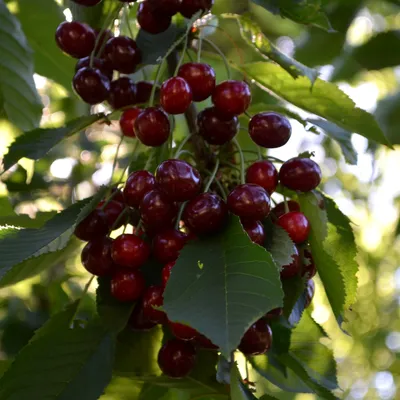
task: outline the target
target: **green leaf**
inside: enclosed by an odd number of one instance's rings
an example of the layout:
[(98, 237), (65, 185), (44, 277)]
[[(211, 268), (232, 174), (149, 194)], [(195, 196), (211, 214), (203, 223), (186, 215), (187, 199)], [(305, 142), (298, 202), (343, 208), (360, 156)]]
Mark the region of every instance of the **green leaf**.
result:
[(316, 81), (313, 86), (307, 78), (301, 77), (295, 80), (283, 69), (279, 66), (275, 64), (264, 62), (257, 62), (237, 67), (260, 85), (274, 92), (275, 94), (293, 104), (311, 113), (315, 114), (332, 122), (344, 129), (361, 135), (376, 142), (390, 146), (389, 142), (374, 119), (372, 115), (361, 109), (356, 107), (352, 100), (334, 84), (318, 79)]
[(28, 130), (33, 129), (39, 125), (41, 117), (43, 105), (37, 92), (33, 78), (33, 67), (32, 52), (28, 45), (19, 23), (15, 16), (11, 14), (3, 0), (0, 0), (0, 52), (1, 56), (0, 61), (0, 111), (4, 112), (7, 118), (21, 130)]
[(231, 367), (230, 380), (231, 400), (256, 400), (256, 398), (251, 392), (243, 383), (236, 363), (232, 363)]
[(10, 366), (12, 362), (11, 360), (0, 360), (0, 378), (1, 378)]
[(306, 300), (306, 295), (305, 291), (306, 285), (306, 279), (297, 276), (290, 279), (285, 279), (282, 283), (283, 289), (285, 294), (284, 301), (284, 308), (283, 315), (287, 318), (290, 325), (295, 326), (300, 320), (305, 308)]
[(57, 213), (52, 211), (50, 212), (38, 212), (34, 219), (29, 217), (27, 214), (23, 214), (17, 215), (12, 209), (10, 214), (6, 216), (0, 216), (0, 226), (9, 225), (26, 228), (39, 228), (48, 220), (53, 217)]
[(186, 323), (206, 336), (221, 349), (222, 354), (229, 359), (231, 351), (235, 349), (244, 333), (253, 323), (267, 312), (282, 305), (283, 293), (281, 287), (278, 270), (270, 254), (263, 248), (251, 242), (250, 238), (245, 234), (238, 218), (234, 216), (228, 226), (223, 232), (217, 235), (190, 243), (181, 252), (172, 272), (164, 293), (164, 308), (170, 320)]
[(102, 113), (78, 118), (67, 123), (64, 127), (58, 128), (43, 129), (41, 128), (35, 129), (17, 137), (15, 141), (10, 145), (8, 153), (4, 156), (3, 163), (4, 168), (3, 173), (11, 167), (23, 157), (26, 157), (35, 160), (37, 160), (43, 157), (57, 144), (63, 139), (71, 136), (85, 129), (94, 123), (105, 117)]
[(260, 400), (276, 400), (278, 399), (274, 397), (267, 394), (266, 394), (262, 396), (261, 395)]
[(400, 105), (400, 94), (398, 91), (396, 94), (386, 97), (378, 102), (377, 107), (375, 112), (375, 116), (380, 125), (385, 133), (389, 141), (393, 144), (400, 144), (400, 113), (398, 112)]

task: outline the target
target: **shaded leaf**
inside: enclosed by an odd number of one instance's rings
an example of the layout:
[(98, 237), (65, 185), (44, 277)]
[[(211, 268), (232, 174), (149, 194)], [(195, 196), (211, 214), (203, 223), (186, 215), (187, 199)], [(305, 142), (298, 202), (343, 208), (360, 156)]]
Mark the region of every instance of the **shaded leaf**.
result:
[(306, 285), (306, 279), (297, 276), (290, 279), (285, 279), (282, 283), (283, 289), (285, 294), (284, 301), (284, 308), (283, 315), (287, 318), (290, 325), (295, 326), (300, 320), (304, 311), (306, 302), (306, 295), (305, 291)]
[(381, 126), (387, 137), (389, 141), (393, 144), (400, 144), (400, 114), (398, 111), (400, 108), (400, 93), (396, 93), (396, 94), (386, 97), (378, 102), (377, 107), (375, 112), (375, 116), (377, 120)]

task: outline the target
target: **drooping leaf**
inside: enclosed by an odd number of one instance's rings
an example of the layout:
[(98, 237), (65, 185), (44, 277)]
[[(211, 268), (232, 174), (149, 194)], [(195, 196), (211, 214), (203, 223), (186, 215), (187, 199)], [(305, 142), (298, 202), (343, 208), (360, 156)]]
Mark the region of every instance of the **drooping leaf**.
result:
[(22, 130), (30, 130), (36, 128), (39, 124), (43, 106), (37, 92), (33, 78), (33, 59), (32, 54), (17, 18), (11, 14), (3, 0), (0, 0), (0, 53), (2, 56), (0, 58), (0, 109), (10, 121)]
[(386, 97), (378, 102), (377, 107), (375, 112), (375, 116), (380, 125), (385, 133), (389, 141), (393, 144), (400, 144), (400, 113), (398, 112), (400, 105), (400, 93), (397, 92), (396, 94)]
[(164, 308), (170, 320), (186, 323), (193, 327), (206, 336), (221, 349), (222, 354), (229, 359), (231, 351), (235, 349), (244, 333), (252, 323), (269, 311), (282, 305), (283, 294), (280, 283), (278, 270), (270, 254), (263, 248), (253, 243), (245, 233), (238, 218), (234, 217), (230, 222), (228, 227), (220, 234), (190, 243), (182, 250), (166, 287), (164, 295)]
[(241, 377), (236, 363), (231, 364), (230, 380), (231, 400), (256, 400), (256, 398), (253, 394), (244, 384)]
[(287, 318), (290, 325), (295, 326), (300, 320), (305, 308), (306, 300), (306, 295), (305, 291), (306, 285), (306, 279), (297, 276), (289, 279), (285, 279), (282, 283), (283, 289), (285, 294), (284, 303), (284, 308), (283, 315)]
[(9, 215), (4, 216), (0, 215), (0, 226), (9, 225), (26, 228), (40, 228), (44, 223), (55, 215), (55, 212), (51, 211), (52, 212), (38, 212), (34, 218), (30, 218), (28, 214), (23, 214), (17, 215), (12, 209)]

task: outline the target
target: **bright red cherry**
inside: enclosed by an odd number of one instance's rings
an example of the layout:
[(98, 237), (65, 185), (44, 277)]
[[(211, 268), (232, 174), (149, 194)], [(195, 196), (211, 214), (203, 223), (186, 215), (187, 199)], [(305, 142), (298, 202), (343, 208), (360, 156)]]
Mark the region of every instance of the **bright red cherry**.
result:
[(152, 328), (157, 325), (156, 323), (152, 322), (146, 317), (144, 316), (143, 307), (141, 302), (137, 302), (135, 306), (128, 322), (128, 327), (133, 330), (142, 331), (150, 330)]
[(315, 293), (315, 282), (311, 279), (307, 281), (307, 282), (305, 290), (306, 297), (304, 307), (307, 308), (308, 308), (312, 301), (314, 297)]
[(258, 185), (262, 187), (270, 194), (274, 192), (278, 184), (278, 173), (274, 165), (270, 161), (265, 160), (261, 161), (254, 162), (247, 170), (246, 175), (246, 182)]
[(183, 16), (187, 18), (191, 18), (194, 14), (201, 10), (204, 12), (209, 11), (213, 5), (214, 4), (214, 0), (182, 0), (180, 7), (180, 12)]
[(122, 234), (115, 239), (112, 246), (112, 250), (111, 255), (115, 263), (122, 266), (132, 268), (138, 268), (146, 262), (150, 255), (150, 247), (145, 241), (133, 234)]
[(159, 307), (163, 305), (163, 297), (164, 287), (160, 286), (151, 286), (147, 288), (143, 296), (142, 303), (144, 316), (152, 322), (161, 324), (167, 321), (167, 318), (165, 312), (153, 307)]
[(134, 132), (134, 123), (137, 117), (140, 113), (142, 111), (140, 108), (134, 107), (128, 109), (124, 111), (120, 118), (120, 125), (123, 135), (129, 137), (136, 137), (135, 133)]
[(183, 114), (187, 110), (190, 105), (192, 101), (192, 92), (187, 82), (182, 78), (178, 76), (170, 78), (163, 83), (161, 87), (160, 94), (160, 103), (163, 108), (167, 113), (172, 114)]
[(89, 25), (75, 21), (69, 22), (63, 21), (58, 27), (55, 35), (56, 41), (60, 49), (71, 56), (77, 58), (82, 58), (90, 55), (94, 48), (95, 44), (95, 32)]
[[(281, 203), (280, 203), (272, 209), (272, 211), (277, 218), (278, 218), (283, 215), (286, 214), (285, 203), (283, 202)], [(293, 200), (288, 200), (287, 203), (288, 208), (289, 212), (292, 211), (300, 211), (300, 207), (299, 203)]]
[(104, 49), (103, 58), (109, 61), (112, 66), (114, 70), (127, 74), (133, 73), (141, 60), (141, 53), (134, 40), (126, 36), (116, 36), (118, 37), (113, 37), (107, 41)]
[(209, 107), (200, 112), (197, 117), (197, 122), (199, 133), (207, 143), (215, 145), (222, 145), (230, 141), (239, 132), (239, 122), (237, 116), (226, 116), (225, 114), (221, 114), (215, 107)]
[(109, 231), (109, 227), (107, 221), (107, 217), (103, 210), (95, 209), (84, 219), (77, 225), (74, 232), (75, 236), (84, 241), (89, 241), (106, 235)]
[(216, 75), (214, 69), (210, 65), (202, 63), (197, 63), (191, 62), (182, 65), (179, 69), (178, 75), (185, 80), (191, 89), (194, 101), (199, 102), (204, 100), (211, 96), (215, 87), (216, 83)]
[(130, 174), (126, 182), (124, 189), (124, 197), (127, 204), (132, 207), (138, 208), (144, 196), (149, 192), (155, 188), (155, 179), (154, 175), (147, 171), (143, 170), (141, 171), (136, 171)]
[(292, 240), (297, 244), (302, 243), (307, 240), (310, 230), (310, 224), (307, 218), (303, 213), (299, 212), (290, 212), (281, 216), (278, 220), (278, 225), (282, 227), (289, 235)]
[(265, 238), (265, 231), (263, 226), (261, 222), (259, 221), (244, 221), (243, 223), (243, 227), (246, 232), (252, 241), (257, 244), (261, 246), (264, 244)]
[[(93, 58), (92, 68), (96, 70), (98, 70), (103, 74), (111, 81), (113, 74), (113, 70), (109, 62), (105, 60), (98, 58), (94, 57), (96, 58)], [(90, 67), (90, 56), (79, 59), (75, 67), (75, 72), (77, 72), (81, 69), (83, 68)]]
[(247, 330), (242, 339), (238, 348), (243, 354), (248, 355), (260, 355), (266, 353), (272, 345), (272, 331), (265, 318), (262, 318), (257, 321)]
[(195, 339), (196, 344), (201, 348), (211, 350), (217, 350), (218, 348), (210, 339), (203, 335), (198, 333), (197, 337)]
[(171, 261), (164, 266), (162, 272), (162, 282), (165, 287), (170, 277), (171, 272), (174, 265), (175, 265), (176, 261)]
[(276, 148), (285, 145), (291, 137), (291, 125), (287, 118), (279, 114), (272, 112), (261, 112), (252, 117), (249, 123), (249, 134), (253, 141), (258, 145), (265, 148)]
[(228, 115), (239, 115), (245, 112), (249, 106), (251, 101), (251, 94), (249, 86), (243, 81), (228, 80), (223, 82), (216, 86), (212, 96), (213, 103), (220, 113)]
[(162, 263), (167, 263), (171, 261), (174, 261), (178, 258), (180, 250), (183, 248), (186, 243), (187, 239), (187, 235), (179, 230), (173, 229), (169, 229), (159, 233), (154, 237), (153, 242), (153, 253), (157, 260)]
[[(106, 216), (109, 229), (113, 229), (114, 230), (119, 228), (127, 222), (127, 215), (125, 218), (123, 217), (120, 218), (117, 224), (116, 223), (121, 214), (124, 211), (125, 205), (115, 200), (110, 200), (104, 208), (104, 212)], [(106, 201), (101, 201), (96, 208), (102, 209)]]
[(160, 350), (158, 356), (158, 364), (163, 373), (168, 376), (174, 378), (180, 378), (184, 377), (190, 373), (195, 365), (196, 357), (196, 348), (189, 342), (176, 339), (171, 339), (164, 344)]
[(81, 255), (81, 261), (86, 270), (92, 274), (98, 276), (103, 276), (110, 275), (114, 271), (115, 265), (111, 257), (111, 248), (113, 240), (107, 237), (103, 237), (101, 238), (95, 239), (87, 243), (83, 249)]
[(183, 219), (187, 227), (196, 234), (201, 235), (214, 233), (220, 230), (225, 223), (228, 215), (228, 210), (226, 204), (218, 195), (211, 193), (202, 193), (190, 201), (186, 206), (183, 215)]
[(317, 270), (316, 267), (311, 251), (307, 249), (304, 249), (303, 254), (303, 263), (302, 276), (306, 276), (308, 280), (309, 279), (313, 278), (316, 274)]
[(280, 308), (276, 308), (268, 312), (265, 316), (265, 318), (270, 319), (276, 319), (283, 315), (283, 308), (279, 307)]
[(308, 158), (295, 157), (285, 162), (281, 167), (279, 174), (279, 178), (282, 185), (292, 190), (307, 192), (316, 188), (319, 184), (321, 180), (321, 170), (317, 163)]
[(137, 21), (141, 28), (145, 31), (152, 34), (158, 34), (163, 32), (167, 30), (171, 23), (171, 16), (167, 14), (159, 14), (149, 1), (145, 1), (140, 4), (136, 15)]
[(120, 269), (113, 275), (111, 282), (111, 295), (118, 300), (122, 302), (134, 301), (140, 298), (145, 289), (145, 280), (140, 271), (136, 270)]
[(78, 95), (82, 98), (83, 101), (87, 103), (92, 105), (100, 103), (104, 101), (108, 98), (109, 94), (110, 86), (110, 82), (109, 78), (104, 75), (100, 70), (88, 67), (86, 67), (81, 69), (74, 75), (73, 80), (73, 86)]
[(301, 268), (299, 255), (296, 247), (294, 247), (294, 252), (292, 256), (292, 261), (290, 264), (283, 266), (281, 271), (280, 274), (281, 279), (286, 279), (291, 278), (299, 274)]
[(94, 6), (100, 3), (103, 0), (71, 0), (74, 2), (83, 6), (90, 7), (90, 6)]
[[(136, 99), (137, 104), (143, 104), (147, 103), (150, 99), (153, 86), (153, 82), (142, 81), (140, 81), (136, 83), (137, 90)], [(155, 102), (156, 105), (159, 100), (159, 88), (156, 88), (155, 94), (155, 98), (156, 104)]]
[(136, 104), (136, 86), (130, 78), (126, 77), (122, 77), (118, 79), (113, 81), (112, 80), (110, 87), (110, 91), (108, 101), (113, 109), (119, 109), (128, 106)]
[(136, 135), (141, 142), (147, 146), (154, 147), (160, 146), (168, 140), (170, 133), (170, 123), (167, 114), (159, 108), (154, 107), (150, 107), (143, 110), (136, 119), (134, 126), (134, 130)]
[(187, 325), (178, 322), (174, 322), (168, 321), (169, 326), (174, 336), (179, 339), (187, 341), (195, 339), (199, 334), (198, 331)]
[(167, 15), (172, 16), (179, 12), (181, 0), (147, 0), (153, 8), (157, 14), (163, 14)]

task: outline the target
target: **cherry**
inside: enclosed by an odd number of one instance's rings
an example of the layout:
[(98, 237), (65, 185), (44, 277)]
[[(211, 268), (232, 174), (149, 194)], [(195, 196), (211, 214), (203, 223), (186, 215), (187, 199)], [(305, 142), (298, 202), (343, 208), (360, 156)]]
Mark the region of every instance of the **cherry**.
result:
[(216, 83), (216, 75), (214, 69), (210, 65), (202, 63), (197, 63), (191, 62), (182, 65), (179, 69), (178, 76), (184, 79), (187, 83), (191, 89), (194, 101), (199, 102), (204, 100), (211, 96), (215, 87)]
[(135, 134), (141, 142), (147, 146), (156, 147), (160, 146), (168, 140), (170, 133), (170, 123), (167, 114), (159, 108), (154, 107), (150, 107), (145, 109), (140, 113), (135, 122), (134, 127)]
[[(103, 210), (106, 216), (109, 229), (113, 229), (114, 230), (119, 228), (127, 222), (127, 217), (121, 217), (116, 226), (115, 224), (119, 217), (124, 210), (125, 206), (121, 203), (114, 200), (110, 200), (107, 204)], [(102, 209), (106, 201), (101, 201), (96, 208)]]
[(113, 243), (111, 251), (111, 255), (115, 263), (122, 266), (132, 268), (138, 268), (146, 262), (150, 255), (150, 247), (145, 241), (133, 234), (122, 234), (115, 239)]
[(210, 10), (214, 3), (214, 0), (182, 0), (180, 7), (180, 12), (183, 16), (187, 18), (191, 18), (194, 14), (201, 10), (205, 12)]
[(321, 170), (317, 163), (308, 158), (295, 157), (285, 162), (281, 167), (279, 174), (279, 178), (282, 185), (292, 190), (295, 190), (303, 192), (307, 192), (316, 188), (319, 184), (321, 180)]
[(162, 270), (162, 282), (165, 287), (170, 277), (171, 272), (174, 265), (175, 265), (176, 261), (171, 261), (164, 266)]
[(187, 341), (195, 339), (199, 334), (198, 331), (187, 325), (178, 322), (174, 322), (168, 321), (169, 326), (174, 336), (179, 339)]
[(133, 73), (141, 60), (141, 53), (134, 40), (126, 36), (116, 36), (118, 37), (113, 37), (107, 41), (104, 49), (103, 58), (109, 61), (112, 66), (114, 70), (127, 74)]
[(197, 337), (195, 339), (196, 344), (201, 348), (211, 350), (217, 350), (218, 348), (210, 339), (203, 335), (198, 333)]
[(118, 79), (113, 81), (112, 80), (110, 87), (110, 91), (108, 101), (113, 109), (119, 109), (128, 106), (136, 104), (136, 86), (130, 78), (126, 77), (122, 77)]
[(313, 280), (311, 279), (309, 280), (308, 280), (306, 285), (305, 292), (306, 297), (304, 307), (307, 308), (308, 308), (312, 301), (315, 294), (315, 284)]
[(183, 248), (186, 243), (187, 239), (187, 235), (179, 230), (174, 229), (170, 229), (162, 232), (156, 235), (153, 240), (153, 253), (157, 260), (162, 263), (167, 263), (171, 261), (174, 261), (178, 258), (180, 250)]
[(140, 271), (137, 270), (119, 269), (113, 276), (111, 280), (111, 292), (112, 296), (118, 300), (123, 302), (134, 301), (140, 298), (145, 289), (145, 280)]
[(249, 106), (251, 101), (251, 94), (249, 86), (243, 81), (228, 80), (223, 82), (216, 86), (212, 96), (212, 101), (216, 108), (222, 113), (228, 115), (239, 115), (245, 112)]
[(170, 78), (163, 83), (161, 87), (160, 94), (160, 103), (163, 108), (167, 113), (172, 114), (181, 114), (185, 112), (191, 104), (192, 100), (192, 92), (187, 82), (180, 76)]
[[(92, 68), (96, 70), (98, 70), (103, 74), (111, 81), (113, 74), (113, 70), (109, 62), (105, 60), (98, 58), (93, 58)], [(90, 67), (90, 56), (79, 59), (78, 61), (75, 68), (75, 72), (77, 72), (81, 69), (86, 67)]]
[(160, 286), (151, 286), (147, 288), (143, 296), (142, 302), (143, 306), (143, 314), (149, 321), (154, 322), (158, 324), (162, 324), (168, 320), (164, 311), (157, 309), (153, 307), (159, 307), (163, 305), (163, 297), (164, 287)]
[(121, 190), (116, 187), (115, 187), (111, 189), (111, 194), (112, 200), (118, 202), (122, 204), (125, 204), (125, 199), (123, 194)]
[(296, 244), (303, 243), (308, 237), (310, 230), (310, 224), (307, 218), (303, 213), (294, 211), (295, 212), (290, 212), (283, 215), (278, 219), (278, 225), (282, 227), (288, 233), (290, 237)]
[(239, 122), (237, 116), (227, 116), (221, 113), (214, 107), (209, 107), (200, 112), (197, 117), (197, 122), (199, 133), (207, 143), (214, 145), (223, 145), (232, 139), (238, 133), (239, 127)]
[[(150, 99), (153, 86), (153, 83), (145, 81), (140, 81), (136, 83), (137, 90), (136, 99), (136, 103), (138, 104), (142, 104), (147, 103)], [(155, 92), (155, 99), (158, 100), (159, 96), (159, 89), (157, 88)]]
[[(283, 215), (286, 214), (285, 203), (283, 202), (281, 203), (279, 203), (276, 207), (272, 209), (272, 211), (277, 218), (278, 218)], [(299, 203), (293, 200), (289, 200), (288, 199), (287, 204), (289, 211), (300, 211), (300, 207)]]
[(201, 176), (197, 169), (185, 161), (176, 159), (171, 159), (163, 162), (159, 165), (156, 171), (156, 182), (160, 190), (164, 192), (170, 201), (174, 201), (181, 202), (189, 200), (196, 196), (199, 192), (201, 188)]
[(282, 266), (282, 271), (281, 269), (280, 275), (281, 279), (286, 279), (291, 278), (299, 274), (301, 268), (300, 265), (300, 260), (297, 248), (295, 246), (294, 248), (294, 252), (292, 256), (292, 262), (289, 264)]
[(123, 135), (129, 137), (136, 137), (135, 133), (134, 132), (134, 123), (137, 117), (140, 113), (142, 111), (140, 108), (134, 107), (124, 111), (120, 118), (120, 125)]
[(252, 241), (257, 244), (261, 246), (264, 244), (265, 238), (265, 231), (263, 226), (261, 222), (259, 221), (244, 221), (243, 223), (243, 227), (246, 232)]
[(153, 8), (157, 14), (165, 14), (171, 16), (172, 16), (179, 12), (181, 0), (147, 0), (148, 2)]
[(243, 354), (248, 355), (259, 355), (263, 354), (267, 352), (271, 346), (272, 342), (272, 331), (265, 318), (261, 318), (252, 325), (250, 327), (246, 332), (241, 340), (238, 348)]
[(109, 229), (107, 221), (107, 217), (103, 210), (95, 209), (84, 219), (77, 225), (74, 232), (75, 236), (84, 241), (88, 241), (104, 236), (108, 233)]
[(154, 189), (155, 185), (155, 180), (154, 175), (147, 171), (143, 170), (139, 171), (136, 171), (130, 174), (126, 182), (124, 189), (124, 197), (127, 204), (132, 207), (138, 208), (144, 196), (149, 192)]
[(277, 113), (271, 112), (264, 112), (256, 114), (252, 117), (249, 123), (249, 134), (253, 141), (258, 145), (265, 148), (277, 148), (286, 144), (291, 136), (291, 125), (287, 118)]
[(211, 193), (202, 193), (190, 201), (186, 206), (184, 210), (183, 217), (185, 224), (189, 229), (191, 231), (199, 235), (214, 233), (221, 229), (225, 223), (228, 215), (228, 210), (226, 204), (218, 195)]
[(263, 220), (270, 213), (270, 199), (268, 193), (261, 186), (253, 184), (242, 184), (233, 189), (228, 196), (227, 202), (229, 210), (236, 215), (247, 220)]
[(309, 279), (313, 278), (316, 274), (317, 271), (315, 263), (312, 254), (309, 249), (304, 249), (303, 254), (303, 263), (302, 276), (306, 276), (308, 280)]
[(167, 14), (161, 14), (157, 13), (155, 8), (152, 6), (151, 2), (146, 1), (140, 4), (136, 15), (137, 21), (141, 28), (145, 31), (152, 34), (158, 34), (163, 32), (167, 30), (171, 23), (171, 16)]
[(135, 306), (128, 322), (128, 327), (134, 330), (142, 331), (149, 330), (158, 324), (152, 322), (146, 317), (144, 316), (143, 307), (141, 302), (137, 302)]
[(265, 318), (270, 319), (274, 319), (278, 318), (283, 315), (283, 308), (279, 307), (280, 308), (276, 308), (268, 312), (265, 316)]
[(262, 187), (270, 194), (274, 192), (278, 184), (278, 173), (274, 165), (270, 161), (264, 160), (262, 161), (258, 161), (254, 163), (247, 169), (246, 178), (246, 182), (249, 183), (256, 184)]
[(73, 78), (73, 86), (78, 95), (87, 103), (92, 105), (100, 103), (104, 101), (108, 98), (109, 94), (110, 86), (110, 81), (100, 70), (88, 67), (80, 69)]
[(109, 275), (113, 272), (114, 266), (113, 261), (111, 257), (111, 248), (113, 240), (107, 237), (103, 237), (101, 238), (95, 239), (87, 243), (83, 249), (81, 255), (81, 261), (86, 270), (92, 274), (98, 276), (104, 276)]
[(74, 2), (83, 6), (90, 7), (90, 6), (94, 6), (100, 3), (103, 0), (71, 0)]
[(165, 375), (175, 378), (182, 378), (189, 374), (193, 368), (196, 360), (196, 351), (194, 346), (190, 342), (182, 341), (178, 339), (170, 339), (163, 345), (158, 354), (158, 363), (160, 368)]

